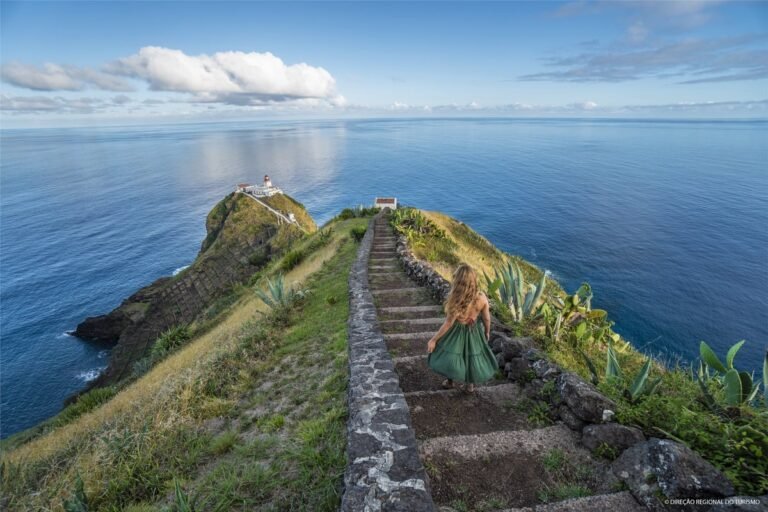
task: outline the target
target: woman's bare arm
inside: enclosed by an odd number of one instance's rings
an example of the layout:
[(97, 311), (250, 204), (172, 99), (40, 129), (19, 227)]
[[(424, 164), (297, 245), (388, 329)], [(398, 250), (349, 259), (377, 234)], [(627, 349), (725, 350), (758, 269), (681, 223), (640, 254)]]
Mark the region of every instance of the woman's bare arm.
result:
[(482, 295), (483, 304), (482, 309), (482, 320), (485, 326), (485, 330), (486, 340), (490, 340), (491, 321), (489, 301), (485, 295)]
[(444, 322), (439, 329), (435, 335), (429, 340), (427, 349), (430, 354), (434, 349), (436, 345), (438, 340), (452, 327), (456, 319), (452, 314), (451, 316), (447, 316)]

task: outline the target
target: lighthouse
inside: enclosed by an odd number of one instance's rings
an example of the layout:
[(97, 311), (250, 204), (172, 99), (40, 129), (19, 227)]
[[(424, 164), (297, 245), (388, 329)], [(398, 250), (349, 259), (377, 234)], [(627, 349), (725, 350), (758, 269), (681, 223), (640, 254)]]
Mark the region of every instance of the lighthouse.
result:
[(270, 176), (265, 174), (264, 176), (262, 185), (250, 185), (245, 183), (237, 185), (236, 190), (238, 192), (248, 194), (257, 197), (270, 197), (277, 194), (282, 194), (283, 192), (280, 188), (273, 185)]

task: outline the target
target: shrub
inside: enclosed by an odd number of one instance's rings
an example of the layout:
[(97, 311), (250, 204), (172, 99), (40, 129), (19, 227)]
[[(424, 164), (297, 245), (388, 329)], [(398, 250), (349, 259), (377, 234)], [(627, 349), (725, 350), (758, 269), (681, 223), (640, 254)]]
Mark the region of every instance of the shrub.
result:
[(320, 230), (315, 234), (310, 242), (307, 247), (308, 251), (312, 252), (327, 245), (332, 239), (332, 230), (329, 228), (324, 230)]
[(288, 252), (283, 258), (281, 262), (280, 267), (284, 272), (288, 272), (294, 268), (303, 261), (306, 255), (304, 251), (299, 249), (295, 249)]
[(109, 400), (117, 394), (117, 388), (110, 386), (106, 387), (93, 389), (82, 395), (72, 404), (66, 407), (55, 419), (53, 423), (53, 427), (58, 427), (66, 424), (78, 417), (94, 409)]
[(355, 218), (355, 211), (350, 208), (345, 208), (338, 214), (338, 218), (341, 220), (345, 220)]
[(270, 257), (267, 251), (263, 248), (253, 252), (248, 259), (249, 263), (254, 266), (261, 267), (269, 261)]
[(151, 356), (154, 363), (164, 357), (169, 353), (177, 349), (185, 342), (189, 340), (191, 336), (187, 326), (181, 325), (170, 328), (162, 333), (157, 339), (151, 349)]
[(368, 228), (364, 227), (355, 227), (350, 230), (350, 234), (353, 240), (357, 241), (355, 242), (360, 242), (363, 238)]

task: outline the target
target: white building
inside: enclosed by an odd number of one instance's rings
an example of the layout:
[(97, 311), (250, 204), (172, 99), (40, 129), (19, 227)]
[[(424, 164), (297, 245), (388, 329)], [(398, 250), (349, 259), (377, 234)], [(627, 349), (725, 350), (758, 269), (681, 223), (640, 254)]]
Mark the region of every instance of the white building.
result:
[(384, 208), (397, 209), (397, 199), (393, 197), (375, 197), (374, 207), (380, 208)]
[(237, 185), (236, 190), (237, 192), (250, 194), (256, 197), (269, 197), (278, 194), (282, 194), (283, 192), (280, 188), (273, 185), (269, 176), (265, 175), (262, 185), (252, 185), (244, 183)]

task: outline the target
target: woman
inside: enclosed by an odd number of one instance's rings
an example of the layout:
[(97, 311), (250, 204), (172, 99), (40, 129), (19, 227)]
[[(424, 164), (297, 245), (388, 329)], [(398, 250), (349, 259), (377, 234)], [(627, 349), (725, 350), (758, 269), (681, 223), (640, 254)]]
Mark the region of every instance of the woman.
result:
[[(454, 271), (452, 287), (445, 304), (446, 320), (428, 343), (428, 367), (447, 378), (441, 383), (446, 390), (454, 387), (454, 381), (461, 381), (467, 383), (466, 390), (471, 393), (475, 391), (475, 385), (491, 379), (497, 371), (497, 362), (487, 342), (490, 334), (490, 316), (488, 299), (483, 293), (478, 291), (477, 276), (474, 270), (464, 262)], [(477, 320), (482, 315), (482, 325)]]

